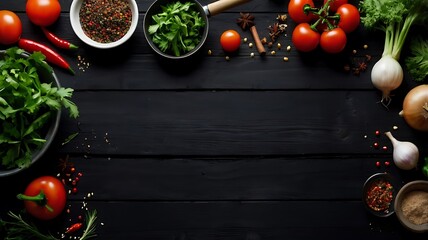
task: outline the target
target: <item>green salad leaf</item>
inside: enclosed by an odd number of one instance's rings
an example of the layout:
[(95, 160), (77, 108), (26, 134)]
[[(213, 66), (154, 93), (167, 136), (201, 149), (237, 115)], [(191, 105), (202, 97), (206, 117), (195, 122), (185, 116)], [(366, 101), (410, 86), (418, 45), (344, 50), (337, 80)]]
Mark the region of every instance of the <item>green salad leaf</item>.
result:
[(0, 156), (2, 168), (9, 169), (18, 167), (23, 168), (30, 166), (32, 157), (32, 153), (36, 150), (41, 148), (46, 141), (43, 135), (47, 126), (57, 111), (64, 107), (69, 110), (70, 117), (77, 118), (79, 114), (78, 107), (70, 100), (74, 89), (52, 86), (52, 83), (43, 82), (38, 73), (38, 69), (44, 69), (50, 73), (54, 70), (45, 62), (45, 57), (41, 52), (36, 52), (29, 55), (28, 58), (22, 57), (24, 50), (16, 47), (13, 47), (6, 50), (4, 55), (0, 60)]
[(166, 6), (161, 6), (162, 11), (159, 13), (152, 16), (153, 24), (149, 26), (148, 31), (152, 38), (153, 43), (157, 45), (162, 52), (171, 53), (176, 56), (182, 55), (194, 49), (198, 45), (201, 40), (201, 35), (206, 22), (200, 17), (200, 13), (192, 8), (196, 3), (188, 2), (183, 3), (178, 1), (176, 2), (167, 4)]

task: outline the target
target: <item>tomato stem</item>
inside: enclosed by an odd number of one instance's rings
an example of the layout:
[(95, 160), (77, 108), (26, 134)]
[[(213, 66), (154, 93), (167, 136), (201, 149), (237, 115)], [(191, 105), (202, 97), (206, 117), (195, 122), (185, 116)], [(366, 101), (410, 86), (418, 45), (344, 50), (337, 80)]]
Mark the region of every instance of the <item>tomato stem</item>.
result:
[(317, 13), (319, 9), (314, 7), (312, 7), (308, 4), (306, 4), (303, 6), (303, 10), (306, 15), (307, 15), (311, 12), (313, 13)]
[(34, 196), (29, 196), (22, 194), (18, 194), (17, 197), (20, 200), (28, 201), (32, 201), (36, 203), (40, 206), (44, 206), (49, 212), (53, 212), (52, 206), (51, 208), (47, 203), (47, 199), (46, 196), (43, 191), (42, 189), (39, 194)]
[(326, 23), (329, 31), (337, 27), (328, 20), (333, 19), (336, 23), (340, 20), (340, 15), (336, 14), (332, 16), (329, 15), (330, 6), (330, 2), (333, 0), (329, 0), (320, 8), (313, 8), (308, 4), (307, 3), (304, 7), (304, 11), (307, 15), (308, 12), (312, 12), (314, 14), (318, 16), (318, 18), (316, 22), (311, 25), (311, 29), (315, 30), (313, 31), (318, 31), (317, 26), (321, 23)]

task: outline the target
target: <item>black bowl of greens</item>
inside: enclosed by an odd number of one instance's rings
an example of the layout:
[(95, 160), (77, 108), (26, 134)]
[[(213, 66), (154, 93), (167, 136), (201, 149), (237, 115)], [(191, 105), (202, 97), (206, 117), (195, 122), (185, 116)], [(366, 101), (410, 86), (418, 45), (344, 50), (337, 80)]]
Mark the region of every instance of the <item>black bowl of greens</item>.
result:
[(70, 112), (70, 116), (77, 117), (78, 113), (77, 107), (68, 99), (71, 97), (73, 90), (69, 88), (62, 88), (52, 68), (44, 61), (45, 56), (39, 52), (31, 54), (29, 54), (16, 47), (0, 51), (0, 160), (0, 177), (8, 176), (19, 172), (27, 168), (40, 159), (50, 146), (54, 139), (59, 125), (62, 107), (68, 108)]
[(155, 0), (148, 9), (144, 17), (143, 24), (143, 29), (146, 39), (153, 50), (159, 55), (169, 59), (181, 59), (189, 57), (198, 51), (203, 45), (208, 35), (209, 24), (208, 17), (215, 15), (225, 10), (247, 2), (250, 0), (237, 0), (217, 1), (204, 6), (195, 0)]

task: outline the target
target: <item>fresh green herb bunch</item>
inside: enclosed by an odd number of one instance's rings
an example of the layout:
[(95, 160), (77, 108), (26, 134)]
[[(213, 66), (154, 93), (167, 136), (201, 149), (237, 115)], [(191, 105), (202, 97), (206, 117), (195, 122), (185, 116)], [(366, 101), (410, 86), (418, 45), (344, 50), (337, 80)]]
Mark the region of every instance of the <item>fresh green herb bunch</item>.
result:
[(412, 39), (410, 48), (411, 54), (405, 60), (406, 65), (409, 72), (415, 81), (421, 82), (428, 78), (428, 40), (421, 39), (423, 37), (420, 37)]
[(170, 3), (165, 6), (161, 6), (162, 12), (154, 15), (152, 17), (154, 24), (150, 25), (148, 31), (152, 38), (153, 42), (157, 45), (162, 52), (167, 53), (171, 53), (176, 56), (180, 56), (192, 50), (200, 43), (202, 34), (201, 32), (206, 24), (200, 15), (201, 14), (192, 8), (196, 3), (187, 2), (183, 3), (178, 1), (174, 3)]
[(364, 26), (369, 29), (378, 29), (386, 32), (383, 56), (388, 55), (392, 56), (397, 61), (400, 57), (401, 51), (403, 47), (411, 26), (416, 25), (427, 26), (428, 14), (428, 0), (362, 0), (360, 3), (360, 8), (362, 15), (361, 20)]
[(36, 150), (41, 148), (46, 141), (43, 136), (44, 130), (56, 112), (63, 107), (68, 109), (71, 117), (76, 118), (79, 114), (77, 107), (70, 99), (72, 97), (73, 89), (52, 86), (52, 83), (48, 83), (39, 78), (38, 69), (43, 69), (50, 73), (54, 70), (44, 61), (45, 57), (42, 53), (38, 52), (29, 55), (28, 58), (21, 56), (25, 51), (17, 47), (13, 47), (6, 50), (0, 62), (0, 157), (2, 167), (8, 169), (19, 167), (24, 168), (30, 165), (32, 158), (32, 153)]

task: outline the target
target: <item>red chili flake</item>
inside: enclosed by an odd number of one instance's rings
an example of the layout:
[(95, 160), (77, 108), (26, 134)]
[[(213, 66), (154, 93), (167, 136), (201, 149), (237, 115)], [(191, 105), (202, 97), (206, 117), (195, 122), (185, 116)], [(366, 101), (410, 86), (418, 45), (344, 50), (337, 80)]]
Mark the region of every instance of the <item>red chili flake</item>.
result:
[(79, 177), (75, 177), (75, 181), (77, 182), (81, 180), (80, 179)]
[(71, 184), (72, 184), (74, 187), (77, 183), (74, 179)]
[(82, 220), (83, 219), (82, 215), (79, 215), (78, 218), (78, 220)]
[(387, 146), (383, 146), (382, 149), (386, 151), (387, 149), (388, 151), (388, 147)]
[(379, 147), (379, 145), (376, 141), (374, 144), (373, 142), (373, 147), (376, 149), (380, 148)]
[(376, 167), (380, 167), (380, 165), (381, 165), (379, 161), (376, 162)]
[(71, 173), (74, 173), (76, 171), (75, 167), (72, 167), (70, 170)]
[(390, 162), (389, 161), (385, 161), (384, 164), (387, 168), (390, 164)]
[(376, 129), (375, 134), (378, 138), (380, 135), (380, 131), (378, 130), (377, 131)]
[(78, 177), (82, 177), (83, 175), (80, 171), (77, 175)]
[(378, 179), (369, 185), (367, 192), (366, 200), (365, 200), (368, 206), (375, 211), (383, 211), (387, 212), (389, 208), (393, 198), (393, 192), (394, 190), (392, 185), (385, 179)]
[(75, 194), (76, 194), (78, 190), (77, 189), (75, 186), (72, 190), (72, 193)]

